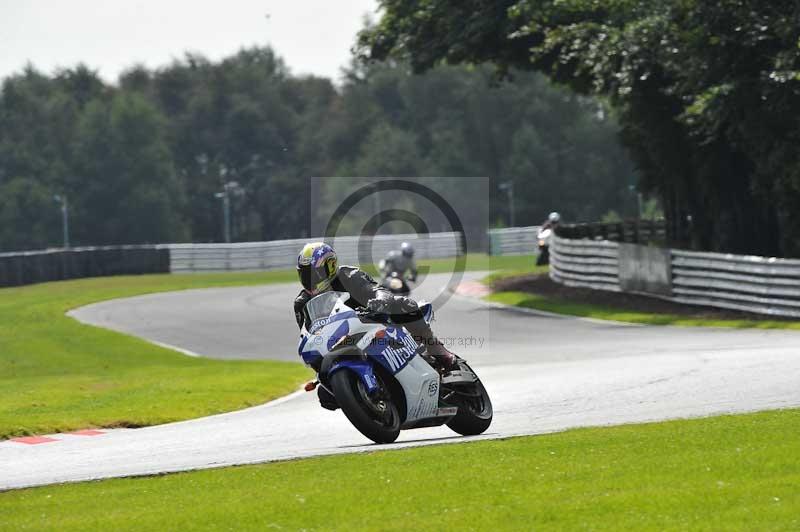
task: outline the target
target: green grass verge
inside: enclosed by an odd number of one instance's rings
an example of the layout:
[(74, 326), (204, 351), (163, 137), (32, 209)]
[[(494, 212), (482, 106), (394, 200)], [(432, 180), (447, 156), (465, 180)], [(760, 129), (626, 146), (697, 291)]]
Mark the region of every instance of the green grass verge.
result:
[[(311, 373), (299, 364), (264, 361), (222, 361), (191, 358), (126, 335), (83, 325), (64, 315), (67, 310), (99, 301), (155, 292), (210, 287), (236, 286), (298, 281), (294, 271), (271, 272), (108, 277), (45, 284), (0, 290), (0, 439), (21, 435), (58, 432), (90, 427), (145, 426), (224, 412), (264, 402), (291, 391)], [(480, 270), (516, 267), (524, 258), (493, 258), (483, 255), (468, 255), (467, 269)], [(451, 271), (453, 258), (421, 262), (433, 273)]]
[(55, 528), (62, 530), (113, 529), (118, 530), (181, 529), (434, 530), (797, 530), (800, 526), (800, 451), (797, 435), (800, 425), (800, 410), (790, 410), (607, 428), (582, 429), (549, 435), (396, 451), (347, 455), (135, 479), (121, 479), (0, 493), (0, 529)]
[[(656, 313), (640, 311), (635, 309), (561, 300), (528, 292), (504, 291), (488, 295), (484, 299), (498, 303), (560, 314), (623, 322), (651, 325), (691, 326), (739, 328), (780, 329), (800, 330), (800, 321), (765, 319), (711, 319), (707, 317), (694, 317), (682, 315)], [(510, 268), (494, 272), (481, 280), (484, 284), (491, 286), (496, 282), (504, 279), (533, 274), (543, 274), (547, 272), (547, 266), (516, 269)]]
[(520, 264), (519, 267), (499, 269), (480, 280), (482, 283), (491, 287), (494, 283), (503, 279), (517, 277), (525, 275), (538, 274), (544, 274), (548, 272), (548, 266), (535, 266), (535, 258), (527, 263)]
[(699, 318), (677, 315), (652, 313), (577, 302), (558, 300), (535, 294), (524, 292), (509, 291), (491, 294), (485, 297), (486, 300), (509, 305), (574, 316), (650, 325), (661, 325), (707, 327), (748, 328), (771, 329), (789, 329), (800, 330), (800, 321), (794, 321), (746, 319), (717, 319)]
[[(535, 263), (536, 258), (532, 255), (512, 256), (492, 256), (481, 254), (467, 254), (466, 269), (475, 271), (479, 270), (490, 271), (496, 270), (505, 271), (514, 271), (525, 270)], [(431, 264), (433, 272), (436, 268), (436, 264)]]
[(139, 426), (156, 424), (228, 411), (264, 402), (293, 391), (309, 373), (299, 364), (270, 361), (223, 361), (189, 357), (126, 335), (82, 324), (64, 315), (70, 309), (98, 301), (152, 292), (214, 286), (231, 286), (295, 280), (291, 271), (265, 274), (165, 275), (85, 279), (0, 290), (0, 439), (18, 435), (57, 432), (89, 427)]

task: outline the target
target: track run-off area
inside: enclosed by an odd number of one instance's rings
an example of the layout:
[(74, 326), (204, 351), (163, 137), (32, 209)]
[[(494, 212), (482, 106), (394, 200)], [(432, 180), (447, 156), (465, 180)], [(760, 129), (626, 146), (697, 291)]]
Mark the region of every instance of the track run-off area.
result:
[[(54, 435), (27, 443), (11, 440), (0, 442), (0, 490), (64, 482), (170, 472), (324, 455), (547, 433), (575, 427), (620, 424), (800, 406), (800, 332), (773, 330), (638, 326), (551, 315), (492, 305), (468, 294), (438, 297), (453, 288), (449, 274), (429, 275), (413, 294), (415, 298), (440, 301), (433, 330), (455, 351), (467, 358), (485, 383), (494, 403), (494, 422), (487, 433), (479, 437), (460, 437), (445, 427), (404, 431), (395, 444), (378, 446), (363, 438), (339, 411), (331, 413), (319, 407), (315, 393), (296, 393), (271, 403), (231, 413), (139, 429), (118, 429)], [(116, 330), (178, 349), (191, 356), (295, 360), (298, 334), (291, 307), (298, 290), (297, 284), (275, 284), (251, 287), (207, 289), (155, 294), (105, 302), (77, 309), (70, 315), (83, 322)], [(462, 283), (482, 277), (485, 273), (465, 273)]]

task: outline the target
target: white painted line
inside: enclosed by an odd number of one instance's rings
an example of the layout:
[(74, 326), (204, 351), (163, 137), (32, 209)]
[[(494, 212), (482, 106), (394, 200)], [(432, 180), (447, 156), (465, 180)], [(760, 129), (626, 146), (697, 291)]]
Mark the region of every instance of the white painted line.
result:
[(143, 339), (147, 342), (160, 347), (172, 350), (191, 357), (203, 357), (203, 355), (197, 353), (189, 350), (172, 345), (165, 343), (153, 340)]

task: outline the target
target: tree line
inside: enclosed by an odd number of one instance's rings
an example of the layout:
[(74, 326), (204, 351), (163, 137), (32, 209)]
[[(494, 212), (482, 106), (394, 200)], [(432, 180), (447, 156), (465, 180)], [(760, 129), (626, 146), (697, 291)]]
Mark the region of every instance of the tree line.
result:
[(408, 62), (419, 73), (443, 64), (495, 63), (501, 76), (517, 69), (540, 72), (581, 94), (604, 98), (613, 107), (619, 120), (623, 140), (639, 171), (639, 190), (658, 196), (664, 208), (672, 243), (704, 250), (800, 257), (800, 153), (797, 149), (800, 133), (800, 6), (797, 2), (750, 0), (611, 0), (499, 0), (495, 2), (439, 0), (422, 3), (406, 0), (381, 0), (384, 14), (378, 24), (360, 34), (360, 55), (367, 60), (384, 60), (389, 57)]
[(439, 177), (488, 176), (493, 180), (489, 200), (492, 225), (507, 225), (510, 215), (505, 193), (496, 186), (503, 181), (515, 183), (515, 224), (537, 224), (553, 209), (572, 220), (596, 220), (612, 209), (626, 216), (636, 214), (635, 167), (618, 140), (618, 120), (603, 101), (556, 86), (539, 73), (516, 70), (512, 79), (499, 80), (491, 66), (440, 66), (417, 76), (405, 61), (352, 62), (339, 86), (327, 78), (294, 76), (270, 47), (252, 47), (216, 63), (193, 53), (159, 69), (131, 68), (111, 85), (83, 64), (47, 75), (31, 66), (3, 81), (0, 99), (0, 251), (34, 249), (61, 245), (61, 217), (55, 196), (68, 198), (72, 245), (90, 245), (224, 241), (220, 197), (228, 185), (233, 240), (246, 241), (308, 236), (311, 176)]

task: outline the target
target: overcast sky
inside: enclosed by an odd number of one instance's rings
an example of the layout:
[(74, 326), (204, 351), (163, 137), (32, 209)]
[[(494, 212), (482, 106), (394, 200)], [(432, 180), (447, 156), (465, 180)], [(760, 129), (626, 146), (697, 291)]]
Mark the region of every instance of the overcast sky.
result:
[(58, 67), (72, 66), (82, 61), (99, 72), (106, 81), (116, 81), (118, 73), (139, 62), (151, 68), (164, 65), (188, 51), (199, 52), (211, 59), (220, 59), (244, 46), (271, 44), (294, 74), (311, 73), (336, 79), (340, 68), (348, 62), (350, 48), (366, 14), (375, 15), (378, 0), (225, 0), (221, 2), (178, 0), (0, 0), (0, 79), (20, 71), (28, 61), (48, 74)]

